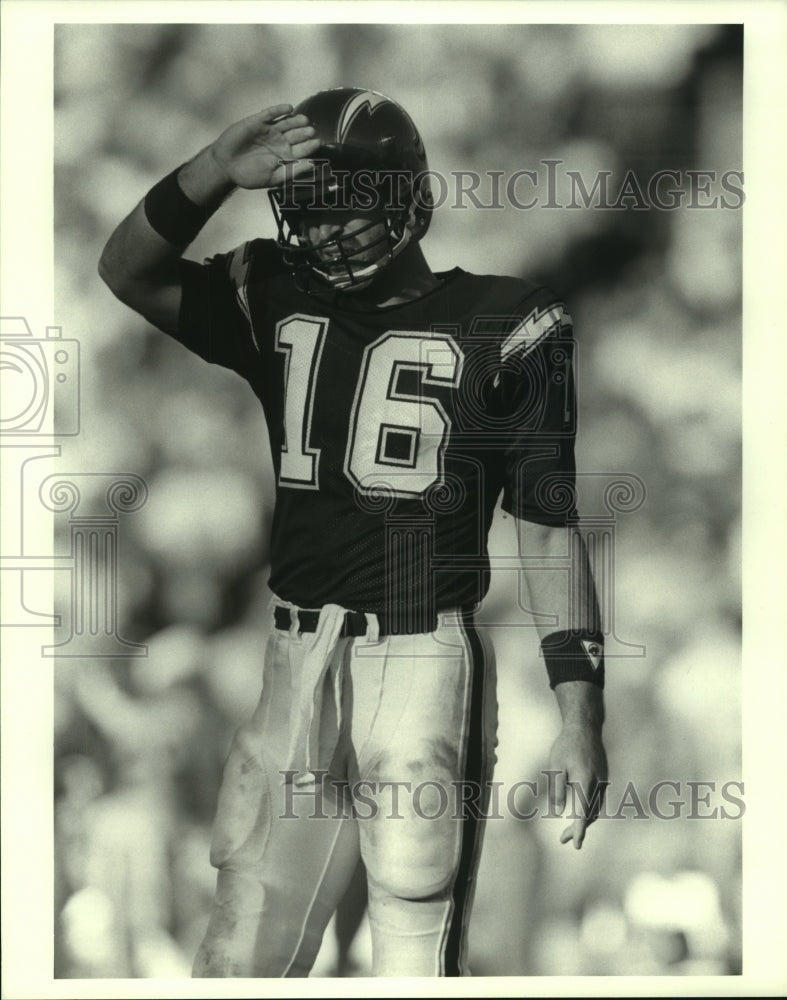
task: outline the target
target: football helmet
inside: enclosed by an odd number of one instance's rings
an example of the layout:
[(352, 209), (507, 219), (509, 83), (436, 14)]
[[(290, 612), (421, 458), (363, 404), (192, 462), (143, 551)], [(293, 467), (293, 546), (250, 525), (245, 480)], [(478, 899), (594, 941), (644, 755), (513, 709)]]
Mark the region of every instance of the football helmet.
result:
[[(375, 91), (358, 88), (337, 88), (316, 93), (299, 104), (294, 111), (307, 116), (321, 145), (310, 158), (317, 164), (314, 173), (268, 192), (278, 229), (277, 242), (287, 263), (294, 268), (298, 282), (308, 290), (316, 282), (318, 287), (355, 291), (367, 286), (411, 241), (423, 238), (429, 226), (433, 205), (426, 154), (420, 135), (408, 114), (397, 102)], [(342, 230), (314, 243), (307, 238), (307, 214), (312, 211), (343, 213), (342, 218), (358, 215), (362, 224), (345, 235)], [(370, 242), (368, 235), (377, 226), (380, 237)]]

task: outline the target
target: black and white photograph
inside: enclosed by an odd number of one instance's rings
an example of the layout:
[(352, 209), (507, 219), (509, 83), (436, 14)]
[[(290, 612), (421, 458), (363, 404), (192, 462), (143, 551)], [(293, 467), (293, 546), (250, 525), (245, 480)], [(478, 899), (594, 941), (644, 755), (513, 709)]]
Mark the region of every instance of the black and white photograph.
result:
[(3, 13), (2, 425), (3, 993), (5, 997), (537, 995), (784, 995), (784, 739), (783, 566), (784, 356), (778, 305), (784, 255), (784, 74), (775, 55), (787, 38), (787, 15), (780, 4), (9, 3)]

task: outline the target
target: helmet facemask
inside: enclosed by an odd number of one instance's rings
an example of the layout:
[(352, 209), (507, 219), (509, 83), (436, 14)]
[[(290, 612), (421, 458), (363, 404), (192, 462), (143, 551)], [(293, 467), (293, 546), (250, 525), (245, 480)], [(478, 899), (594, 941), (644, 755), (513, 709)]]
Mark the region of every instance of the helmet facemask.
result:
[[(368, 286), (412, 240), (415, 219), (408, 207), (408, 189), (406, 177), (395, 177), (392, 184), (379, 183), (374, 187), (364, 186), (362, 195), (352, 184), (358, 175), (339, 178), (329, 169), (317, 182), (302, 182), (285, 189), (269, 191), (269, 196), (278, 230), (278, 243), (286, 263), (294, 269), (299, 284), (309, 290), (313, 284), (339, 291), (358, 291)], [(335, 211), (338, 225), (353, 219), (369, 219), (345, 233), (343, 226), (336, 234), (314, 243), (307, 236), (310, 214), (316, 211), (324, 221)], [(369, 241), (368, 234), (379, 228), (379, 236)]]

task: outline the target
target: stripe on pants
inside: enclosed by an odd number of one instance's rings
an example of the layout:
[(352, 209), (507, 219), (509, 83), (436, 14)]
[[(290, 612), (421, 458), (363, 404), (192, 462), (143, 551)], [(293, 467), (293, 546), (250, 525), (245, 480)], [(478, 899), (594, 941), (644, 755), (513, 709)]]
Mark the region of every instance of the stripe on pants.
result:
[(489, 779), (485, 737), (485, 701), (487, 681), (487, 653), (471, 613), (462, 613), (459, 626), (468, 649), (471, 674), (471, 688), (463, 780), (473, 789), (473, 796), (464, 796), (460, 860), (452, 894), (453, 908), (444, 951), (444, 976), (461, 976), (464, 970), (467, 929), (469, 922), (483, 833), (483, 817), (488, 801), (487, 786)]

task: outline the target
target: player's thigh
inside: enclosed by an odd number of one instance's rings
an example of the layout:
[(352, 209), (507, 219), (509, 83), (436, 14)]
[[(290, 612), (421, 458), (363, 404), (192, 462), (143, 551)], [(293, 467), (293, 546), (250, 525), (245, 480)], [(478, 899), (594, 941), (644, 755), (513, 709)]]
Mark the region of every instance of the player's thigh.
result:
[(270, 834), (271, 822), (282, 799), (280, 770), (284, 765), (287, 747), (289, 708), (290, 703), (288, 653), (284, 639), (278, 632), (273, 632), (266, 646), (264, 660), (260, 665), (261, 691), (257, 705), (246, 721), (241, 724), (235, 733), (225, 762), (214, 824), (211, 861), (216, 868), (231, 864), (254, 864), (259, 862)]
[(344, 784), (326, 776), (325, 780), (293, 786), (286, 774), (286, 758), (289, 744), (292, 658), (300, 655), (287, 634), (275, 633), (268, 647), (260, 701), (250, 720), (237, 731), (225, 767), (211, 847), (211, 861), (220, 872), (209, 927), (195, 964), (196, 975), (290, 976), (307, 975), (319, 947), (325, 927), (342, 896), (360, 857), (357, 830)]
[(283, 823), (282, 839), (296, 836), (300, 844), (311, 838), (318, 842), (330, 841), (330, 836), (319, 821), (320, 816), (347, 816), (347, 807), (340, 785), (335, 788), (330, 775), (322, 782), (295, 786), (290, 780), (292, 773), (288, 768), (293, 716), (298, 707), (293, 702), (307, 644), (285, 632), (274, 629), (266, 646), (260, 698), (248, 720), (241, 725), (234, 736), (224, 768), (215, 822), (211, 858), (215, 867), (259, 864), (267, 849), (273, 824)]
[(353, 775), (362, 852), (371, 878), (393, 894), (417, 899), (446, 891), (454, 880), (461, 855), (469, 799), (477, 802), (491, 774), (495, 736), (494, 664), (489, 645), (476, 641), (465, 626), (446, 624), (430, 635), (390, 637), (379, 646), (357, 651), (353, 668), (354, 729), (357, 774)]

